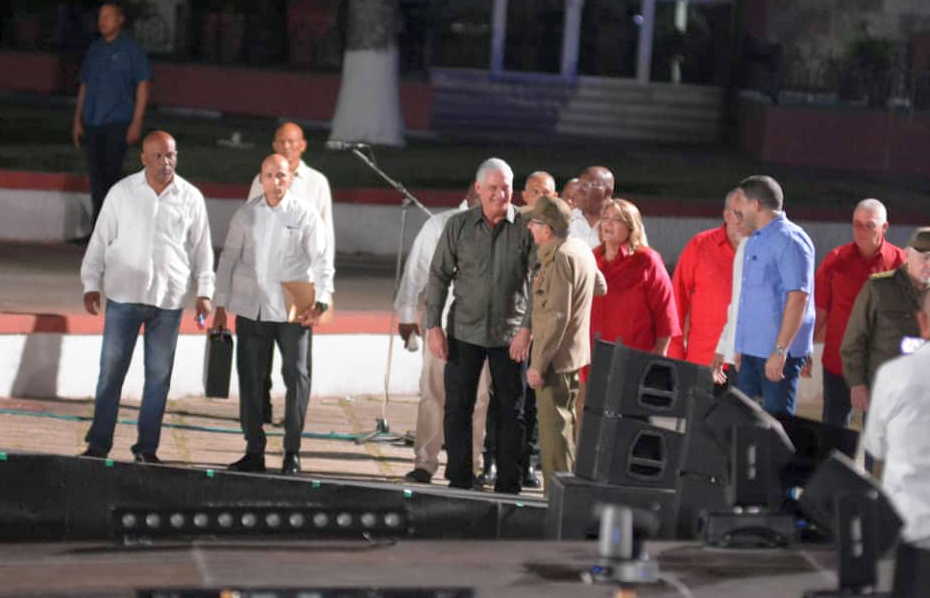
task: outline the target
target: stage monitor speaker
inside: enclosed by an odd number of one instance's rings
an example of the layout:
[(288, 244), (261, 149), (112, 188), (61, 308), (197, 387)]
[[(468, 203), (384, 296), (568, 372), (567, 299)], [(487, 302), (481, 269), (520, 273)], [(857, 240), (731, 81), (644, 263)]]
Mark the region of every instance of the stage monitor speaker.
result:
[(679, 478), (678, 489), (679, 499), (677, 533), (677, 537), (681, 539), (694, 539), (700, 537), (702, 533), (702, 522), (708, 513), (728, 510), (726, 481), (719, 478), (693, 474), (683, 473)]
[(829, 459), (833, 451), (838, 451), (851, 459), (855, 458), (859, 435), (856, 431), (800, 417), (788, 415), (778, 415), (777, 417), (795, 447), (796, 452), (793, 458), (782, 472), (783, 485), (787, 488), (805, 486), (819, 465)]
[(612, 366), (615, 343), (602, 340), (598, 337), (594, 342), (592, 348), (591, 364), (586, 388), (585, 409), (600, 413), (605, 413), (607, 402), (606, 395)]
[(687, 422), (684, 439), (680, 469), (682, 473), (698, 475), (723, 480), (725, 484), (729, 476), (729, 456), (727, 451), (719, 445), (708, 427), (701, 424), (706, 419), (716, 400), (712, 391), (696, 388), (689, 392)]
[(558, 540), (581, 539), (596, 537), (599, 525), (598, 516), (594, 508), (599, 504), (619, 504), (652, 512), (660, 522), (657, 538), (672, 539), (676, 535), (678, 494), (674, 489), (660, 489), (612, 485), (587, 480), (566, 472), (557, 472), (550, 478), (548, 507), (546, 515), (546, 538)]
[(575, 473), (583, 478), (604, 483), (675, 489), (681, 456), (682, 435), (670, 430), (651, 425), (638, 419), (623, 417), (611, 417), (585, 410), (578, 446)]
[(687, 395), (692, 388), (699, 387), (711, 392), (713, 388), (712, 372), (709, 368), (632, 349), (617, 343), (610, 352), (611, 363), (609, 372), (605, 375), (602, 371), (608, 356), (607, 347), (596, 347), (589, 384), (589, 397), (585, 405), (592, 410), (611, 415), (617, 414), (627, 416), (657, 416), (683, 418), (687, 416)]

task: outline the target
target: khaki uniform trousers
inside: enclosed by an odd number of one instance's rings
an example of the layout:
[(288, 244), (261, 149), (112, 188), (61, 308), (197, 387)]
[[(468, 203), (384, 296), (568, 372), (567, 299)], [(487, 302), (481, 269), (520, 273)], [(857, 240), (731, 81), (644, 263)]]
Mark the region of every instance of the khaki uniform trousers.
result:
[[(438, 456), (444, 441), (444, 419), (445, 401), (444, 378), (445, 362), (431, 354), (424, 341), (423, 346), (423, 363), (420, 380), (420, 399), (418, 407), (414, 450), (415, 454), (414, 467), (435, 475), (438, 468)], [(473, 418), (473, 462), (476, 476), (481, 473), (484, 438), (491, 383), (488, 365), (485, 361), (479, 380), (478, 391)]]
[(575, 440), (575, 430), (576, 424), (575, 405), (579, 392), (579, 370), (557, 373), (550, 367), (544, 376), (543, 387), (536, 389), (540, 450), (540, 458), (544, 482), (544, 490), (548, 491), (551, 476), (556, 472), (570, 472), (574, 470), (576, 449)]

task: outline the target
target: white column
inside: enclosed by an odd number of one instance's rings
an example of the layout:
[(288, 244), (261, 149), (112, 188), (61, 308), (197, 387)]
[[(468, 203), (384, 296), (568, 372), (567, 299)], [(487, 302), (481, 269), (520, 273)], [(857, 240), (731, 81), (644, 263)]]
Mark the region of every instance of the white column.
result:
[(636, 74), (637, 81), (642, 84), (649, 84), (651, 77), (651, 68), (653, 37), (655, 24), (655, 18), (656, 0), (643, 0), (642, 5), (642, 16), (643, 20), (640, 26), (638, 49), (638, 56)]
[[(688, 13), (688, 0), (676, 0), (674, 19), (674, 24), (675, 28), (679, 33), (683, 34), (687, 31)], [(671, 70), (671, 82), (677, 84), (681, 83), (681, 57), (675, 57), (672, 59)]]
[(565, 0), (565, 16), (564, 21), (560, 72), (563, 77), (572, 78), (577, 74), (580, 38), (580, 32), (584, 0)]
[(506, 33), (508, 0), (494, 0), (492, 16), (492, 25), (490, 70), (492, 74), (502, 72), (504, 64), (505, 42)]

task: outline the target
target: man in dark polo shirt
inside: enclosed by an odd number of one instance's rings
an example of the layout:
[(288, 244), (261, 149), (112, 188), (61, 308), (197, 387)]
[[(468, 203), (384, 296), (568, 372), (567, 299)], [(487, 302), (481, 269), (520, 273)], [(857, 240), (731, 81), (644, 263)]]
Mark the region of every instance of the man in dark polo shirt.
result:
[(137, 143), (141, 137), (143, 119), (149, 95), (150, 68), (146, 56), (139, 45), (122, 32), (125, 19), (121, 6), (113, 1), (101, 5), (98, 17), (98, 27), (101, 37), (92, 43), (82, 64), (79, 89), (72, 129), (72, 138), (76, 147), (83, 146), (86, 152), (93, 207), (93, 224), (95, 224), (105, 197), (110, 188), (122, 175), (122, 164), (128, 146)]
[[(531, 338), (530, 331), (529, 277), (534, 245), (524, 217), (511, 204), (513, 172), (507, 163), (496, 157), (483, 162), (477, 171), (475, 187), (480, 199), (480, 205), (455, 215), (446, 224), (431, 263), (427, 292), (426, 325), (428, 348), (438, 358), (445, 361), (445, 391), (444, 430), (447, 454), (447, 476), (452, 487), (472, 488), (475, 482), (472, 460), (472, 418), (480, 372), (487, 358), (491, 374), (497, 410), (496, 435), (496, 458), (498, 469), (495, 491), (516, 494), (521, 490), (520, 455), (524, 443), (525, 425), (522, 414), (524, 393), (523, 364), (527, 358)], [(440, 325), (449, 287), (454, 282), (453, 301), (448, 314), (448, 338)]]

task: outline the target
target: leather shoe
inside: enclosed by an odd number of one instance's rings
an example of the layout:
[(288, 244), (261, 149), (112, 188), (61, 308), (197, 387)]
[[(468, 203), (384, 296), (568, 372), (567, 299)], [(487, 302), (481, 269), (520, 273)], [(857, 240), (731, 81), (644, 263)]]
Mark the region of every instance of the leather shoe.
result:
[(287, 475), (294, 475), (300, 473), (301, 469), (300, 459), (298, 453), (292, 452), (287, 452), (284, 456), (281, 471), (282, 474)]
[(248, 472), (266, 472), (264, 454), (258, 453), (246, 453), (244, 457), (233, 463), (228, 466), (228, 469), (233, 471)]
[(411, 482), (428, 484), (431, 480), (431, 474), (422, 468), (416, 468), (404, 475), (405, 481)]
[(107, 452), (87, 446), (89, 447), (83, 452), (79, 456), (83, 457), (106, 458), (107, 456)]
[(522, 483), (523, 488), (540, 488), (542, 485), (538, 472), (535, 467), (531, 464), (524, 469)]
[(134, 452), (134, 461), (138, 463), (159, 464), (163, 462), (157, 457), (155, 453)]

